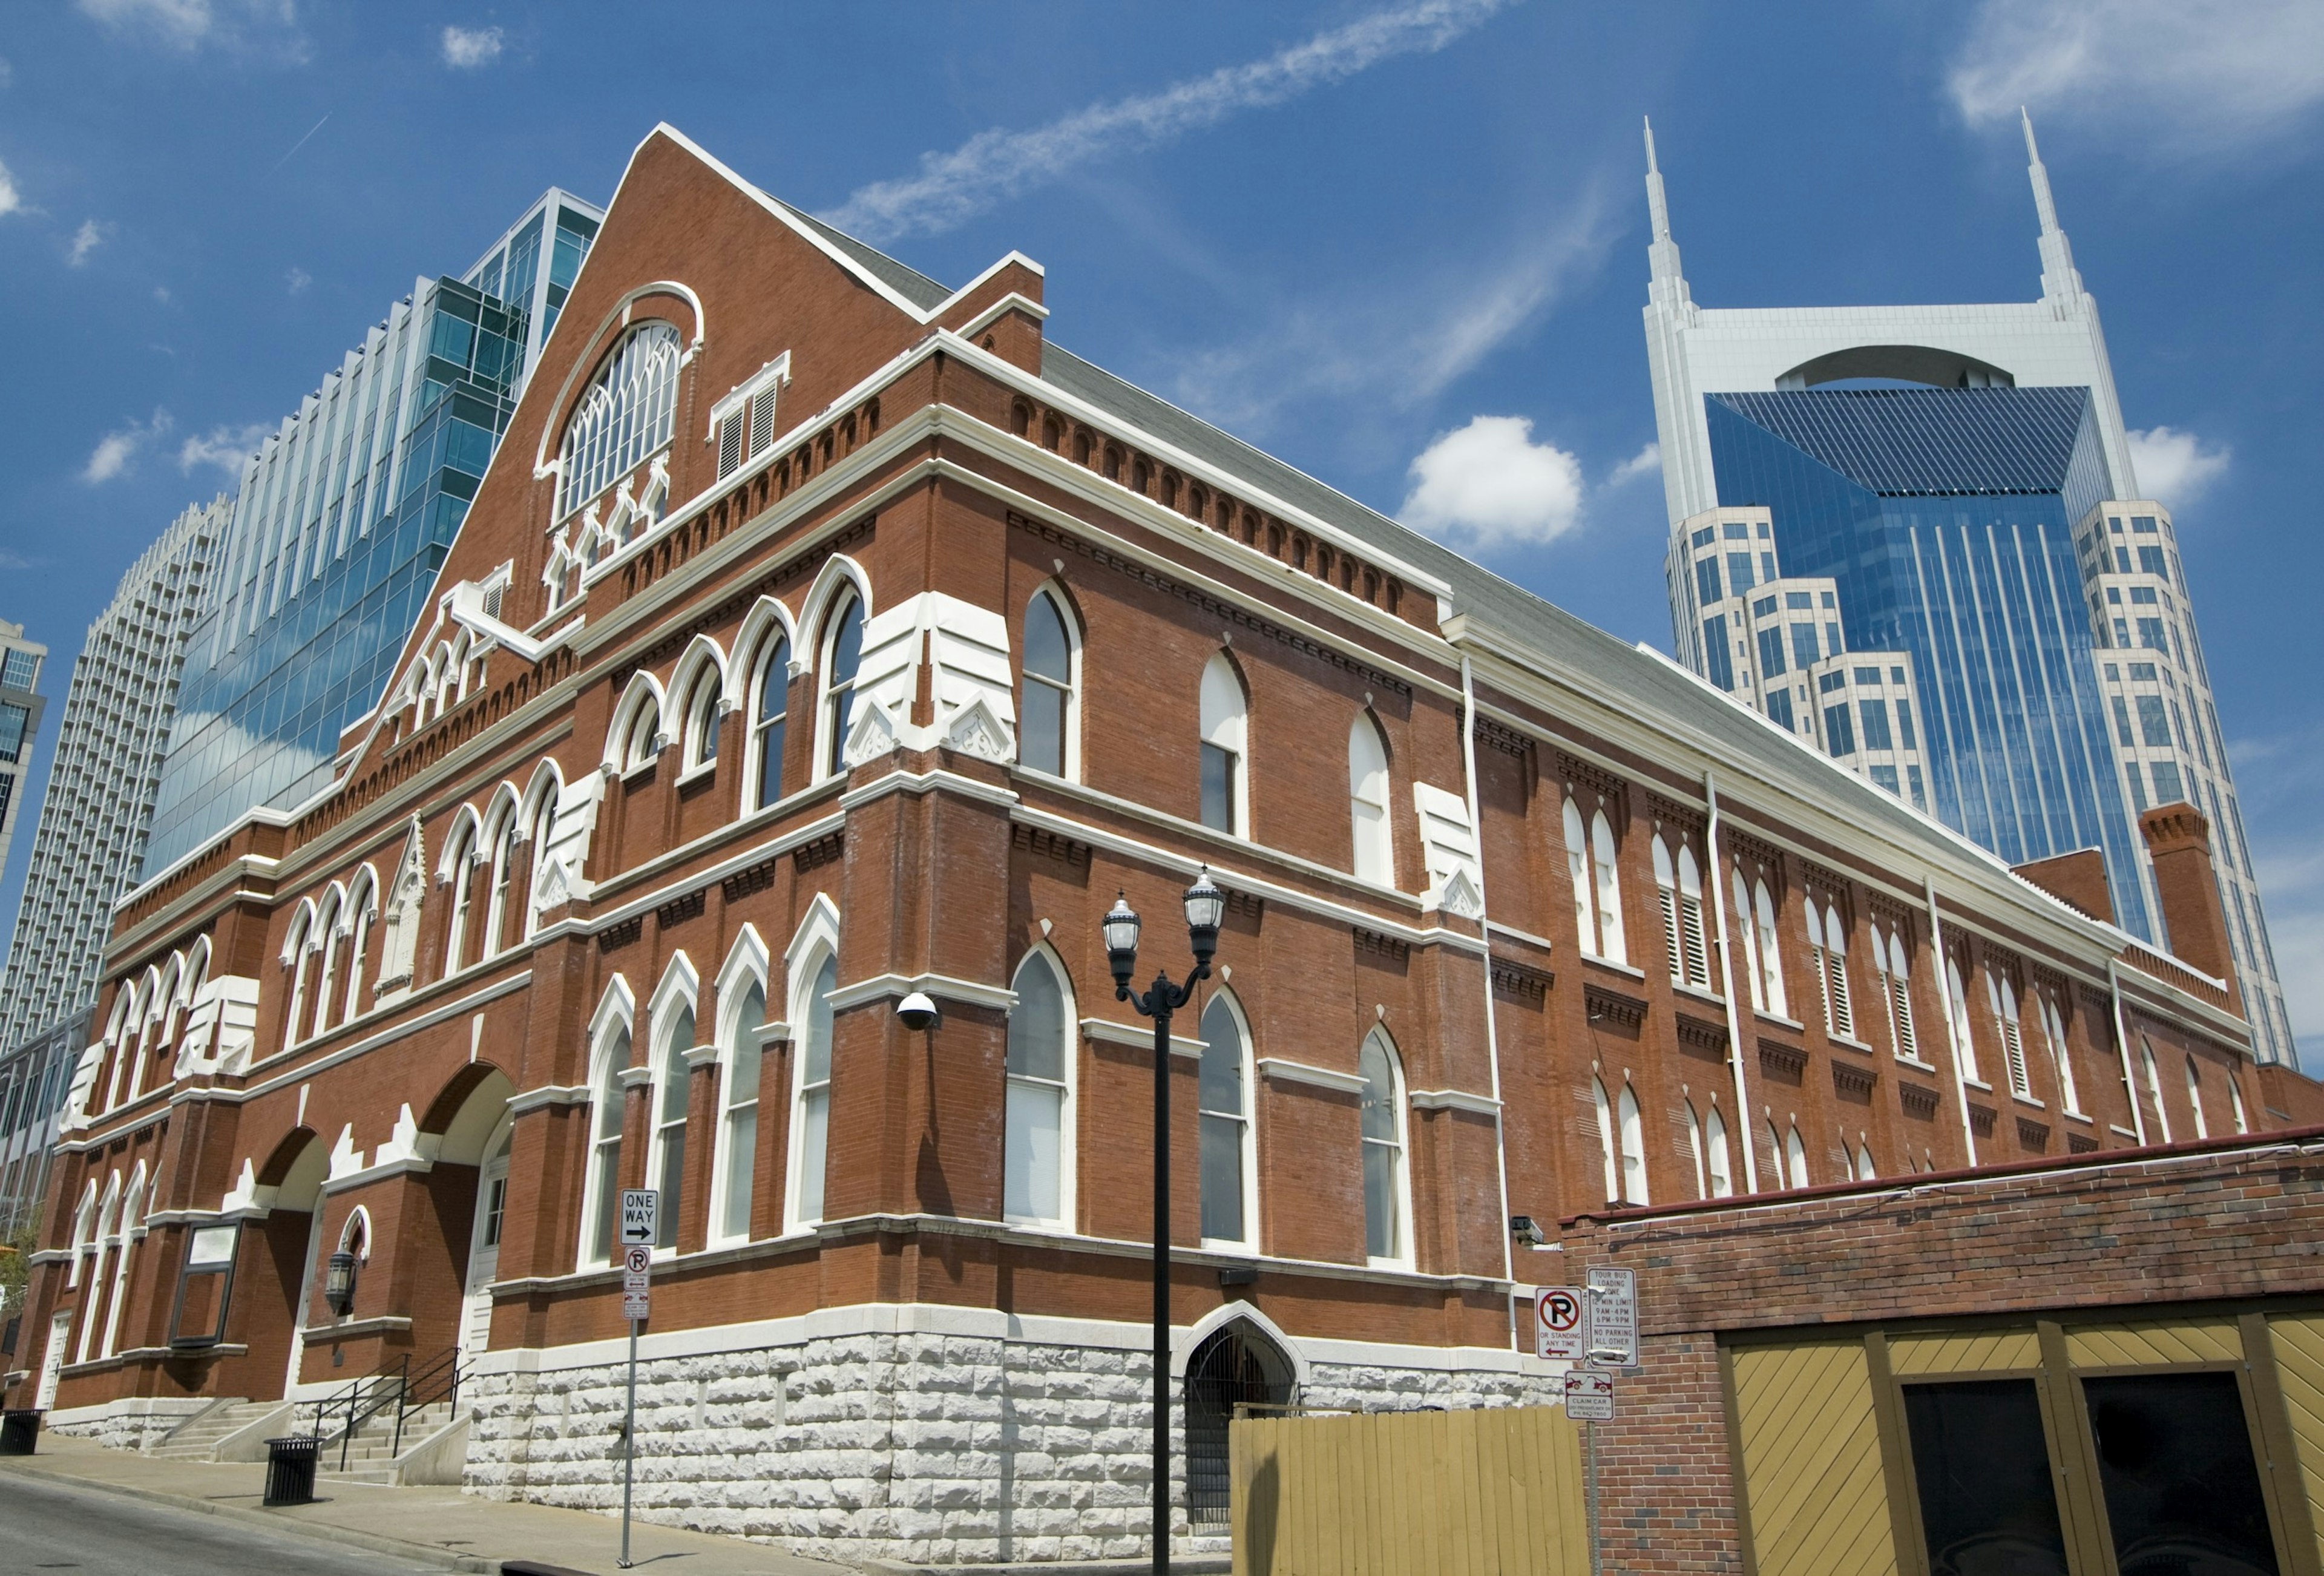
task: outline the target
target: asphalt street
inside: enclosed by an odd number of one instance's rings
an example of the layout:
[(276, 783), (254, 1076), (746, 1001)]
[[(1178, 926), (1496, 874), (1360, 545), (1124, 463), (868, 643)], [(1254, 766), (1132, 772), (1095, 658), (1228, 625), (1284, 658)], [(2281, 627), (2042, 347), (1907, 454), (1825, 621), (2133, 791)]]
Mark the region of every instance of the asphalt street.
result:
[(68, 1571), (91, 1576), (372, 1576), (383, 1572), (441, 1572), (441, 1568), (255, 1526), (237, 1518), (208, 1515), (48, 1480), (11, 1474), (0, 1477), (0, 1576), (26, 1576), (34, 1572)]

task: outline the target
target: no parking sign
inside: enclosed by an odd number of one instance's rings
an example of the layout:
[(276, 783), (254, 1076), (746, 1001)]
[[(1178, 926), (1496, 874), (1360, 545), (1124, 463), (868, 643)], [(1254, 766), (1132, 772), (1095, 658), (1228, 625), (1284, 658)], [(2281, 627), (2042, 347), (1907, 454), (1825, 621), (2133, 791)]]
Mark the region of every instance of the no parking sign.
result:
[(1537, 1290), (1535, 1329), (1537, 1358), (1580, 1362), (1586, 1357), (1584, 1318), (1585, 1299), (1582, 1290), (1571, 1287), (1544, 1287)]

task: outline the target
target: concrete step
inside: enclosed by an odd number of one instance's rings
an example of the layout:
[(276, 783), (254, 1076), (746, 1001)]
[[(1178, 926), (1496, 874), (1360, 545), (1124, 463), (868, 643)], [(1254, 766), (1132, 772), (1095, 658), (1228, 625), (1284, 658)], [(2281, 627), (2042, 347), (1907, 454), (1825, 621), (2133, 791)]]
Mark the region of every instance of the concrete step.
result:
[(279, 1407), (278, 1402), (263, 1401), (239, 1403), (208, 1413), (174, 1433), (168, 1441), (147, 1453), (166, 1459), (208, 1460), (217, 1442)]

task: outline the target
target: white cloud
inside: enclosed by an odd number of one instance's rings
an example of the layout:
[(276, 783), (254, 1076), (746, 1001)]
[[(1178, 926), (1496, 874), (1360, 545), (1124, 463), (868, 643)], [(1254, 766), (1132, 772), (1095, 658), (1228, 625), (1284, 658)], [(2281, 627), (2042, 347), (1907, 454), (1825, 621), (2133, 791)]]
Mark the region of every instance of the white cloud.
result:
[(474, 30), (447, 24), (442, 30), (440, 45), (442, 57), (447, 65), (456, 69), (473, 69), (489, 64), (499, 58), (503, 49), (503, 32), (498, 25)]
[(286, 277), (289, 294), (295, 295), (301, 293), (312, 283), (312, 276), (301, 268), (295, 265), (290, 269)]
[(1650, 440), (1636, 455), (1616, 465), (1609, 475), (1603, 485), (1608, 488), (1617, 487), (1650, 474), (1658, 475), (1662, 469), (1658, 442)]
[(148, 34), (181, 47), (192, 47), (210, 33), (217, 19), (208, 0), (76, 0), (81, 12), (116, 32)]
[(1485, 21), (1508, 0), (1422, 0), (1359, 18), (1258, 60), (1229, 67), (1143, 95), (1090, 106), (1031, 131), (988, 129), (947, 153), (923, 153), (917, 175), (861, 187), (828, 219), (876, 243), (912, 233), (936, 233), (956, 226), (1001, 201), (1051, 181), (1074, 167), (1111, 155), (1159, 145), (1246, 110), (1268, 107), (1345, 79), (1388, 58), (1437, 51)]
[(173, 300), (171, 290), (165, 286), (157, 285), (153, 288), (152, 296), (156, 302), (165, 305), (170, 304)]
[(189, 473), (200, 465), (212, 465), (238, 479), (247, 461), (272, 429), (266, 423), (254, 423), (236, 427), (219, 424), (208, 433), (188, 437), (180, 448), (178, 461), (181, 471)]
[(2216, 146), (2249, 141), (2285, 130), (2324, 97), (2324, 8), (2309, 0), (1983, 0), (1949, 72), (1948, 88), (1961, 114), (1973, 124), (2015, 116), (2020, 105), (2072, 118), (2107, 122), (2186, 144)]
[(1533, 442), (1531, 420), (1522, 417), (1477, 416), (1465, 426), (1440, 436), (1411, 463), (1410, 473), (1414, 484), (1398, 514), (1404, 523), (1432, 535), (1486, 549), (1512, 543), (1546, 543), (1575, 527), (1584, 501), (1581, 465), (1574, 456), (1553, 444)]
[(82, 268), (89, 256), (107, 238), (112, 227), (92, 218), (84, 221), (76, 232), (71, 241), (68, 261), (69, 267)]
[(12, 177), (5, 164), (0, 164), (0, 217), (17, 210), (22, 207), (20, 195)]
[(2175, 513), (2190, 506), (2228, 468), (2232, 452), (2225, 447), (2206, 448), (2193, 433), (2160, 426), (2146, 430), (2130, 430), (2127, 434), (2132, 465), (2142, 496), (2155, 499)]
[(0, 89), (4, 89), (13, 85), (13, 65), (4, 57), (0, 57)]
[(2228, 745), (2269, 934), (2294, 1038), (2301, 1044), (2303, 1064), (2311, 1074), (2324, 1074), (2324, 848), (2314, 836), (2314, 783), (2324, 764), (2324, 724), (2275, 735), (2231, 739)]
[(149, 443), (166, 434), (173, 424), (167, 410), (157, 409), (149, 423), (132, 422), (103, 437), (93, 450), (81, 473), (83, 482), (92, 485), (100, 484), (120, 475)]

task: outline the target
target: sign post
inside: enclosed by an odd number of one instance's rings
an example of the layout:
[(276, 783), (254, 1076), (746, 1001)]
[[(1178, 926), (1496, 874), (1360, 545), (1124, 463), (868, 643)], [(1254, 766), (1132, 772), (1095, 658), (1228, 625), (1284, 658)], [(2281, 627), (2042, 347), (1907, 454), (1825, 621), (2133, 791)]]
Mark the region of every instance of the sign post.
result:
[(616, 1564), (622, 1569), (631, 1569), (631, 1516), (635, 1447), (635, 1392), (639, 1327), (650, 1315), (650, 1275), (652, 1249), (658, 1237), (659, 1191), (651, 1189), (622, 1189), (620, 1195), (619, 1238), (623, 1264), (622, 1313), (629, 1325), (629, 1354), (623, 1444), (623, 1492), (621, 1553)]

